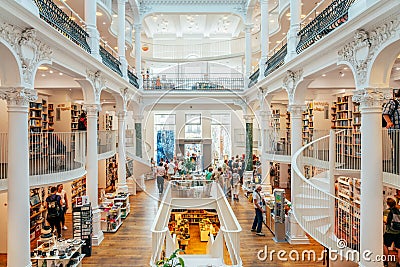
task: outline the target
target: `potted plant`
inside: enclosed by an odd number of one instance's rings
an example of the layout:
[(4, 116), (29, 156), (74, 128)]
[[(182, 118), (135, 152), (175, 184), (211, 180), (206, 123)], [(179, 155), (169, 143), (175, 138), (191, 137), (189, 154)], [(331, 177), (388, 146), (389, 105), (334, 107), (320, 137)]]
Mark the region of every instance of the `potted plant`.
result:
[(170, 257), (162, 259), (157, 262), (157, 266), (162, 267), (171, 267), (180, 266), (184, 267), (185, 266), (184, 262), (182, 258), (178, 256), (178, 253), (184, 251), (180, 249), (176, 249), (170, 256)]
[(196, 167), (196, 163), (192, 160), (189, 158), (185, 158), (187, 159), (184, 159), (183, 165), (184, 173), (187, 174), (188, 174)]

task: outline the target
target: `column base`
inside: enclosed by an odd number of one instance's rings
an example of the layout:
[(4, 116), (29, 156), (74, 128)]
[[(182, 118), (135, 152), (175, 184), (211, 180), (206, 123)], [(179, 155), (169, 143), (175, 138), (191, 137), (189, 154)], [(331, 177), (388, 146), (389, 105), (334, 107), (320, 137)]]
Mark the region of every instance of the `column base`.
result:
[(286, 229), (286, 240), (291, 244), (309, 244), (310, 242), (304, 231), (300, 226), (294, 216), (290, 211), (289, 213), (288, 220), (289, 220), (287, 225), (289, 229)]
[(118, 184), (117, 186), (117, 190), (116, 188), (117, 193), (121, 192), (124, 193), (128, 193), (129, 189), (127, 184), (125, 183), (123, 184)]
[(101, 225), (100, 227), (101, 221), (101, 212), (99, 208), (97, 206), (95, 209), (94, 207), (92, 212), (93, 216), (93, 232), (92, 245), (95, 246), (99, 246), (103, 240), (104, 239), (104, 235), (101, 229)]

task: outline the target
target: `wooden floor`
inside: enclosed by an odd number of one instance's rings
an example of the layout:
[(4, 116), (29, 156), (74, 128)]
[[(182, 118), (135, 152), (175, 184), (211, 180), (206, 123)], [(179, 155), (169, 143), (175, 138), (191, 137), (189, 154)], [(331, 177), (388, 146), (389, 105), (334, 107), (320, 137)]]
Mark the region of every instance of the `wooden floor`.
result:
[[(105, 233), (103, 241), (100, 246), (93, 248), (92, 256), (84, 258), (83, 262), (83, 266), (103, 266), (136, 267), (149, 266), (151, 251), (151, 237), (150, 228), (155, 218), (159, 202), (159, 197), (156, 191), (155, 180), (146, 181), (147, 192), (140, 192), (135, 196), (130, 196), (131, 206), (131, 214), (124, 220), (123, 224), (117, 233)], [(322, 250), (322, 246), (312, 240), (310, 245), (301, 245), (293, 246), (287, 243), (278, 244), (273, 241), (271, 232), (264, 226), (262, 231), (267, 235), (264, 237), (259, 237), (250, 231), (254, 216), (254, 210), (251, 203), (249, 203), (241, 193), (240, 201), (230, 203), (233, 209), (243, 230), (241, 234), (241, 249), (240, 254), (244, 266), (248, 267), (269, 266), (323, 266), (322, 262), (298, 262), (290, 261), (286, 262), (278, 261), (276, 253), (272, 262), (268, 260), (264, 261), (259, 260), (257, 256), (258, 252), (268, 246), (268, 251), (274, 250), (278, 251), (282, 249), (289, 253), (293, 248), (299, 251), (313, 249), (319, 254)], [(71, 237), (72, 233), (71, 228), (71, 216), (67, 216), (67, 222), (68, 230), (64, 231), (63, 235), (67, 238)], [(194, 241), (187, 253), (196, 253), (202, 251), (202, 247), (194, 248)], [(6, 266), (6, 255), (0, 255), (0, 266)], [(193, 229), (191, 237), (195, 238), (195, 232), (200, 232)]]

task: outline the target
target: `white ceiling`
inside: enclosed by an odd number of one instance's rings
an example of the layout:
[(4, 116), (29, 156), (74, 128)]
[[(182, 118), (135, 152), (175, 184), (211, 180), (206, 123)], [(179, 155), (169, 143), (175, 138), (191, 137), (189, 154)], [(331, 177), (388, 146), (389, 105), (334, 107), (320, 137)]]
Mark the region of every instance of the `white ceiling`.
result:
[(242, 25), (240, 17), (230, 14), (188, 14), (153, 14), (144, 18), (145, 33), (147, 38), (157, 39), (164, 38), (226, 38), (224, 39), (237, 37), (240, 33), (242, 29)]

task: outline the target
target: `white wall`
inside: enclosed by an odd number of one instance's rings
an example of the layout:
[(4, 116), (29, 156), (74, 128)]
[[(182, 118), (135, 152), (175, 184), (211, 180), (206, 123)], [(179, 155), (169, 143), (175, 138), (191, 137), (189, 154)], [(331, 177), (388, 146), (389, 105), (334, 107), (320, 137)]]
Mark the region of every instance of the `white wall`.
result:
[(4, 100), (0, 100), (0, 116), (1, 120), (0, 127), (0, 132), (8, 132), (8, 113), (7, 102)]
[[(8, 196), (7, 192), (2, 192), (4, 193), (0, 193), (0, 243), (0, 253), (7, 253), (7, 240), (8, 220), (7, 197)], [(6, 101), (1, 101), (4, 102)]]

